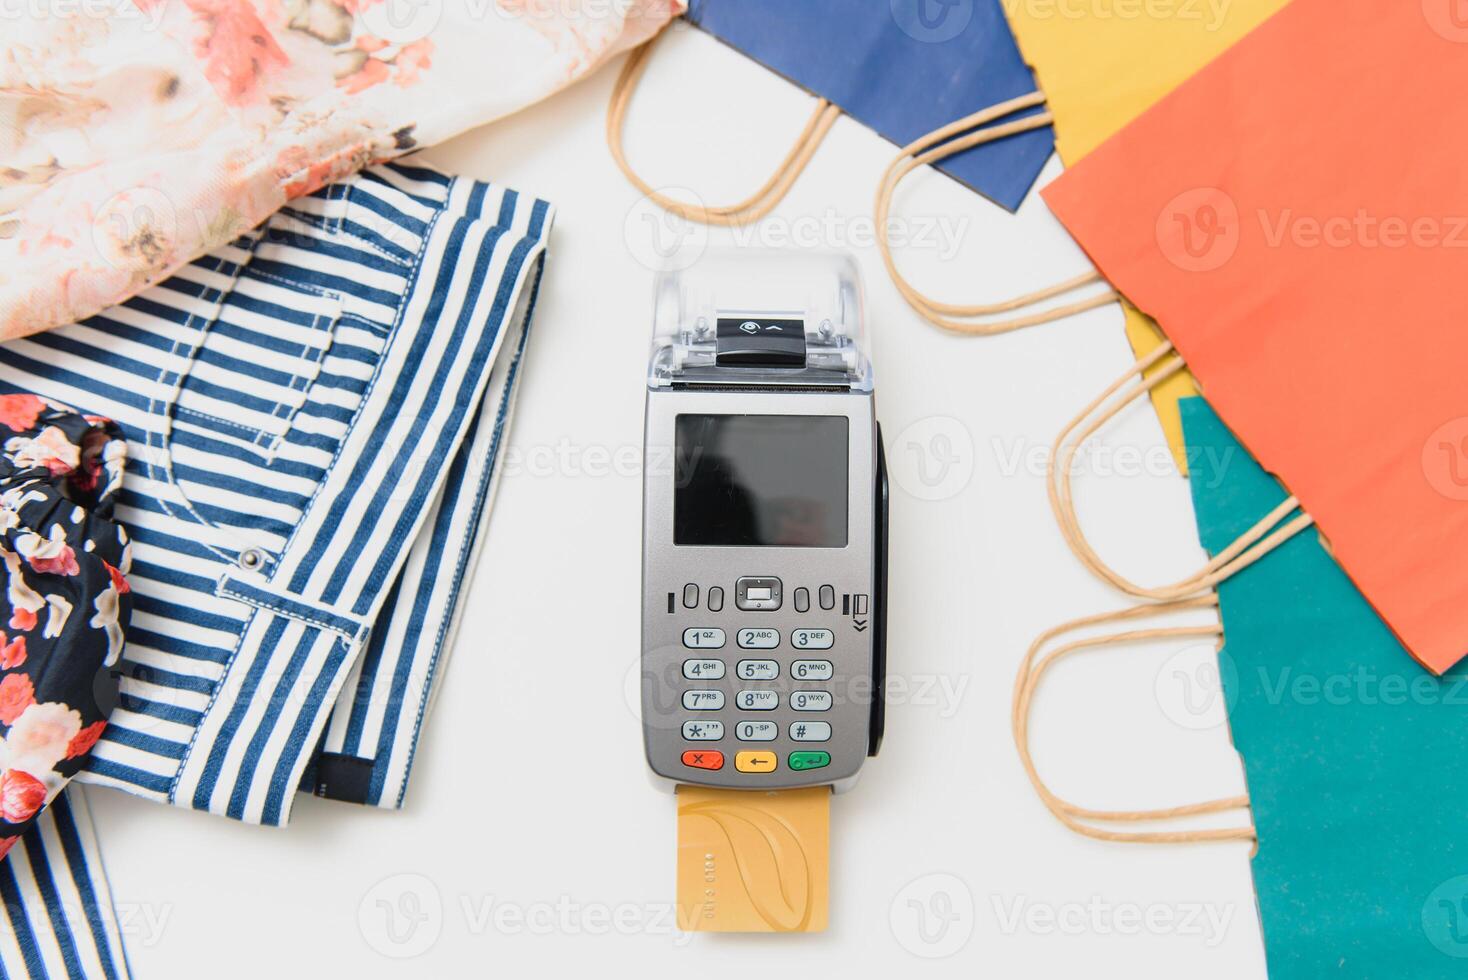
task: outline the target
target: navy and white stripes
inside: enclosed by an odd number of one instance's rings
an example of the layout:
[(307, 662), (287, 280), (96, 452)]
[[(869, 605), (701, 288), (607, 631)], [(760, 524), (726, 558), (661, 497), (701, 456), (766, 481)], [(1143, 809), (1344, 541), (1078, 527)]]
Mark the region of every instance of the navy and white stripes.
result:
[(0, 864), (0, 898), (4, 905), (4, 927), (0, 929), (0, 978), (70, 978), (74, 980), (125, 980), (129, 975), (113, 901), (100, 859), (89, 809), (82, 789), (73, 785), (51, 804)]
[(400, 805), (424, 713), (456, 619), (457, 602), (479, 537), (552, 215), (550, 206), (512, 191), (409, 166), (389, 164), (297, 201), (261, 228), (189, 266), (162, 285), (83, 323), (0, 346), (0, 390), (30, 391), (118, 421), (129, 439), (129, 469), (117, 516), (133, 535), (135, 612), (124, 658), (123, 700), (81, 779), (250, 822), (284, 824), (297, 789), (384, 806)]

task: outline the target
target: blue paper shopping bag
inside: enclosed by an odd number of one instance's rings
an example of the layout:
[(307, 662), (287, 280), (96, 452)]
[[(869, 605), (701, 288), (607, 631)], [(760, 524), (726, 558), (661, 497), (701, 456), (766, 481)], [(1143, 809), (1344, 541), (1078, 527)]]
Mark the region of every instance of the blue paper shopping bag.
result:
[[(1020, 55), (998, 0), (689, 0), (688, 21), (816, 95), (826, 98), (852, 117), (900, 146), (981, 108), (1036, 91), (1036, 80)], [(966, 150), (936, 164), (939, 169), (1012, 212), (1021, 204), (1053, 149), (1053, 133), (1046, 127)]]

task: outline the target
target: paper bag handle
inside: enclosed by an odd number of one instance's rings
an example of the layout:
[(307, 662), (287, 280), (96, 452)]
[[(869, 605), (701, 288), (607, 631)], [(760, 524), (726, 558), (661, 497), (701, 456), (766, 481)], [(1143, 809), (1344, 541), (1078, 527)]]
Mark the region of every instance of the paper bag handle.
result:
[(875, 209), (876, 236), (887, 271), (908, 304), (931, 323), (944, 329), (971, 335), (992, 335), (1049, 322), (1120, 300), (1119, 294), (1111, 289), (1056, 307), (1003, 320), (973, 320), (1023, 309), (1105, 280), (1097, 271), (1085, 273), (1050, 287), (995, 303), (955, 304), (938, 301), (921, 292), (898, 271), (893, 257), (887, 229), (894, 192), (901, 181), (914, 170), (976, 146), (1052, 124), (1053, 116), (1047, 111), (1006, 122), (998, 121), (1022, 110), (1043, 105), (1046, 97), (1039, 91), (990, 106), (938, 129), (904, 146), (884, 173), (877, 194)]
[(1217, 606), (1217, 596), (1207, 595), (1164, 604), (1150, 604), (1075, 620), (1043, 633), (1029, 648), (1016, 678), (1012, 704), (1012, 730), (1019, 756), (1030, 782), (1049, 811), (1064, 825), (1080, 835), (1107, 841), (1156, 844), (1176, 844), (1257, 839), (1252, 825), (1180, 831), (1122, 830), (1096, 824), (1137, 824), (1248, 809), (1247, 794), (1167, 808), (1125, 811), (1101, 810), (1077, 806), (1052, 792), (1037, 771), (1029, 746), (1030, 709), (1041, 677), (1056, 662), (1075, 653), (1115, 644), (1187, 637), (1222, 637), (1221, 625), (1154, 627), (1071, 640), (1042, 654), (1052, 642), (1075, 630), (1146, 617), (1156, 614)]
[[(1051, 508), (1072, 551), (1094, 574), (1130, 595), (1160, 601), (1176, 600), (1204, 592), (1262, 558), (1314, 522), (1306, 512), (1290, 518), (1301, 507), (1297, 498), (1291, 495), (1195, 573), (1167, 586), (1149, 587), (1132, 582), (1107, 565), (1084, 535), (1076, 511), (1071, 480), (1075, 457), (1080, 446), (1127, 405), (1183, 369), (1184, 363), (1169, 340), (1138, 361), (1098, 396), (1062, 429), (1051, 448), (1047, 481)], [(1122, 388), (1138, 373), (1143, 377), (1123, 392)]]
[(758, 221), (777, 206), (806, 167), (841, 112), (839, 108), (824, 99), (818, 99), (816, 107), (794, 145), (764, 184), (747, 198), (734, 204), (710, 207), (678, 200), (658, 191), (634, 170), (627, 158), (623, 143), (623, 128), (631, 98), (647, 65), (648, 58), (658, 38), (654, 38), (634, 50), (625, 63), (614, 85), (606, 123), (606, 139), (614, 161), (627, 179), (649, 199), (666, 210), (687, 220), (718, 226), (740, 226)]

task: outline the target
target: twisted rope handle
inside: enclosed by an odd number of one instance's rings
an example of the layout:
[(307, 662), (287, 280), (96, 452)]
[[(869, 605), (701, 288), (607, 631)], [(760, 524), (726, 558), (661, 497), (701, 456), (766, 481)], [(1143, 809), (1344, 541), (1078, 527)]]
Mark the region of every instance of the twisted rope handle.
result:
[[(1291, 495), (1200, 569), (1175, 583), (1156, 587), (1143, 586), (1129, 580), (1108, 565), (1089, 542), (1081, 528), (1074, 502), (1072, 479), (1074, 460), (1080, 446), (1126, 406), (1183, 369), (1184, 363), (1169, 341), (1138, 361), (1094, 399), (1061, 430), (1052, 446), (1047, 477), (1050, 506), (1073, 553), (1097, 576), (1130, 595), (1158, 601), (1170, 601), (1203, 593), (1259, 560), (1314, 522), (1305, 512), (1285, 521), (1301, 507), (1297, 498)], [(1138, 374), (1143, 375), (1134, 385), (1122, 391), (1129, 379)], [(1155, 368), (1150, 377), (1145, 373)]]
[(750, 196), (734, 204), (710, 207), (677, 200), (656, 190), (634, 170), (627, 158), (623, 143), (623, 129), (631, 98), (645, 69), (657, 37), (636, 49), (626, 61), (614, 85), (606, 123), (606, 139), (614, 161), (628, 180), (649, 199), (671, 213), (692, 221), (716, 226), (738, 226), (752, 223), (762, 218), (777, 206), (806, 167), (841, 112), (839, 108), (821, 98), (795, 143), (769, 178)]
[(1029, 722), (1032, 703), (1042, 675), (1059, 660), (1081, 651), (1115, 644), (1187, 637), (1222, 637), (1221, 625), (1200, 626), (1157, 627), (1125, 631), (1071, 641), (1040, 655), (1051, 642), (1074, 630), (1117, 622), (1125, 622), (1161, 613), (1217, 606), (1216, 596), (1206, 595), (1167, 603), (1142, 605), (1116, 612), (1081, 618), (1051, 629), (1037, 638), (1028, 650), (1016, 678), (1012, 704), (1012, 732), (1023, 767), (1041, 801), (1060, 822), (1078, 834), (1100, 840), (1131, 843), (1176, 844), (1257, 839), (1253, 826), (1177, 831), (1120, 830), (1094, 824), (1143, 823), (1248, 809), (1248, 795), (1226, 797), (1204, 802), (1157, 809), (1141, 810), (1101, 810), (1083, 807), (1066, 800), (1051, 791), (1038, 772), (1029, 746)]
[(1090, 284), (1104, 282), (1099, 272), (1091, 271), (1049, 287), (1003, 301), (979, 304), (955, 304), (936, 300), (920, 291), (900, 273), (895, 263), (888, 236), (888, 224), (894, 193), (901, 181), (915, 169), (977, 146), (1049, 125), (1054, 119), (1048, 111), (1006, 122), (997, 122), (1008, 115), (1045, 104), (1044, 94), (1036, 92), (991, 106), (940, 128), (904, 146), (883, 174), (875, 204), (877, 241), (889, 275), (908, 304), (923, 317), (943, 329), (970, 335), (993, 335), (1056, 320), (1117, 301), (1120, 295), (1112, 289), (1065, 305), (1004, 320), (976, 322), (972, 319), (1013, 312), (1072, 292)]

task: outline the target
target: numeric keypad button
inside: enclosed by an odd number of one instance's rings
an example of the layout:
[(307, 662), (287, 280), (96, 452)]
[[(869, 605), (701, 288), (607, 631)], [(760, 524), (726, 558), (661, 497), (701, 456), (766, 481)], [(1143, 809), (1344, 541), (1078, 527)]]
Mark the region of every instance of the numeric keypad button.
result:
[(749, 680), (764, 681), (777, 679), (779, 675), (779, 663), (774, 660), (740, 660), (736, 666), (736, 676), (742, 680)]
[(724, 727), (721, 721), (687, 721), (682, 724), (682, 735), (685, 740), (692, 741), (716, 741), (722, 739), (724, 735)]
[(767, 690), (748, 690), (738, 692), (735, 696), (735, 704), (740, 710), (751, 711), (766, 711), (773, 710), (778, 707), (779, 697), (778, 692)]
[(684, 661), (682, 667), (683, 678), (694, 680), (716, 680), (725, 677), (725, 665), (722, 660), (710, 659), (690, 659)]
[(825, 628), (806, 628), (794, 630), (791, 635), (791, 646), (797, 649), (825, 650), (832, 648), (834, 641), (834, 634), (832, 630)]
[(736, 737), (742, 741), (773, 741), (778, 736), (779, 728), (777, 723), (769, 721), (752, 722), (748, 721), (740, 721), (734, 727)]
[(739, 648), (750, 649), (773, 649), (779, 646), (780, 640), (780, 634), (778, 630), (773, 628), (742, 628), (737, 631), (737, 640)]
[(797, 711), (822, 712), (830, 710), (833, 700), (830, 692), (822, 691), (795, 691), (790, 696), (790, 706)]
[(799, 721), (790, 723), (789, 728), (790, 738), (795, 741), (816, 742), (829, 741), (831, 734), (831, 726), (828, 722), (820, 721)]
[(723, 709), (725, 702), (725, 692), (714, 690), (689, 690), (682, 693), (682, 704), (685, 710), (701, 711)]
[(834, 669), (831, 661), (823, 660), (796, 660), (791, 663), (790, 675), (793, 680), (800, 681), (830, 681), (834, 675)]
[(682, 642), (685, 648), (694, 649), (715, 649), (722, 648), (726, 642), (726, 635), (724, 629), (713, 627), (689, 627), (683, 631)]

